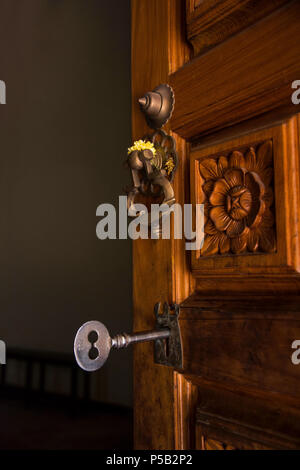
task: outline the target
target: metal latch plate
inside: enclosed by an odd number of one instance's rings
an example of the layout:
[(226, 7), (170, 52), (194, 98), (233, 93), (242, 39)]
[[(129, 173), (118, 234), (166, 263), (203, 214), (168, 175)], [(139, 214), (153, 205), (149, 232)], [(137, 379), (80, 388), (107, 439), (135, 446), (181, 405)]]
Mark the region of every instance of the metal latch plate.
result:
[(169, 328), (171, 332), (170, 337), (166, 339), (158, 339), (154, 341), (154, 363), (177, 368), (182, 368), (182, 349), (180, 331), (178, 320), (179, 310), (179, 305), (175, 304), (171, 307), (165, 302), (163, 306), (163, 310), (160, 314), (160, 303), (157, 303), (154, 308), (156, 319), (156, 330)]

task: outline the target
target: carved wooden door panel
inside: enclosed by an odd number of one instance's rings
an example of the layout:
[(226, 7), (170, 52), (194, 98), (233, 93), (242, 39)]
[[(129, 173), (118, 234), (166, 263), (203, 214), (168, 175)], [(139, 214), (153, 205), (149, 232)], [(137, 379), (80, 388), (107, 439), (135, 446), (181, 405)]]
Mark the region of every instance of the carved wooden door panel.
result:
[(292, 362), (292, 343), (300, 337), (300, 232), (299, 109), (291, 100), (293, 82), (300, 79), (300, 3), (296, 1), (272, 0), (132, 0), (132, 57), (133, 139), (139, 139), (148, 131), (136, 99), (161, 83), (170, 83), (175, 93), (175, 110), (166, 128), (176, 139), (180, 162), (174, 185), (176, 200), (180, 203), (204, 204), (205, 217), (204, 244), (199, 251), (188, 253), (182, 240), (135, 240), (133, 250), (134, 328), (143, 331), (154, 326), (153, 305), (159, 301), (180, 304), (180, 323), (184, 366), (179, 370), (153, 364), (152, 344), (139, 345), (134, 356), (135, 392), (135, 448), (214, 450), (300, 448), (300, 367)]

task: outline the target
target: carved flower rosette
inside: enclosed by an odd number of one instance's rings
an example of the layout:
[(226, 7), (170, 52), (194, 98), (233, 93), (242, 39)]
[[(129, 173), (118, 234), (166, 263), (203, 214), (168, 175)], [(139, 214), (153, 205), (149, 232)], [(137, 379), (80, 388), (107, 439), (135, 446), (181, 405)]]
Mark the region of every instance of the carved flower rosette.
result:
[(203, 159), (198, 163), (202, 182), (202, 203), (204, 203), (205, 223), (204, 231), (205, 235), (204, 242), (201, 252), (201, 256), (224, 255), (230, 253), (236, 254), (260, 252), (265, 253), (275, 252), (276, 247), (274, 225), (274, 218), (271, 208), (273, 201), (273, 193), (271, 185), (273, 174), (272, 162), (273, 160), (272, 141), (270, 140), (255, 147), (250, 147), (243, 152), (238, 150), (233, 151), (227, 156), (216, 156)]

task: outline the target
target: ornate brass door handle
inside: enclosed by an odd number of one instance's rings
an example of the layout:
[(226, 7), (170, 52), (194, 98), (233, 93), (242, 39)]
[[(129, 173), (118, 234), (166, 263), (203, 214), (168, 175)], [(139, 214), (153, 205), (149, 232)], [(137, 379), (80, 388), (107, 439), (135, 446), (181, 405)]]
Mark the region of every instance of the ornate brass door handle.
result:
[(136, 142), (134, 146), (130, 148), (127, 162), (131, 172), (133, 185), (128, 192), (128, 206), (129, 214), (133, 213), (135, 197), (139, 193), (152, 198), (159, 199), (161, 203), (171, 206), (175, 202), (174, 191), (171, 184), (178, 166), (178, 156), (176, 150), (176, 143), (173, 137), (168, 135), (162, 130), (157, 130), (151, 135), (145, 136), (143, 140)]
[[(127, 203), (128, 215), (134, 217), (142, 214), (135, 208), (135, 200), (138, 194), (149, 197), (157, 203), (166, 205), (170, 207), (175, 203), (174, 191), (172, 185), (175, 173), (178, 167), (178, 156), (176, 150), (176, 143), (173, 137), (167, 134), (161, 128), (169, 119), (173, 111), (175, 99), (173, 90), (168, 84), (161, 84), (152, 91), (146, 93), (143, 97), (138, 100), (142, 111), (144, 112), (146, 120), (149, 126), (155, 130), (152, 134), (144, 136), (142, 140), (136, 141), (133, 146), (128, 149), (128, 153), (127, 164), (130, 169), (132, 178), (132, 185), (127, 191), (128, 198)], [(150, 225), (150, 217), (147, 224)]]

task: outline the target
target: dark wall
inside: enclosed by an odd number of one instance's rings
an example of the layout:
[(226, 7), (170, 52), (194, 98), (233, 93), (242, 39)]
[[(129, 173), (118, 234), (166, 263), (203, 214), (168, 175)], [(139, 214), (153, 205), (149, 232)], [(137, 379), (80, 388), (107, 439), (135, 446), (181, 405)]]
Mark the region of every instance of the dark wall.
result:
[[(128, 178), (123, 165), (130, 137), (130, 0), (0, 0), (0, 79), (7, 83), (7, 104), (0, 107), (0, 337), (10, 346), (71, 353), (74, 335), (80, 324), (90, 319), (102, 320), (112, 333), (131, 330), (131, 242), (124, 240), (101, 241), (96, 238), (96, 208), (101, 202), (115, 203)], [(119, 403), (131, 403), (131, 356), (127, 350), (112, 354), (108, 364), (96, 376), (96, 398)]]

